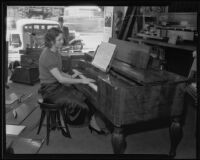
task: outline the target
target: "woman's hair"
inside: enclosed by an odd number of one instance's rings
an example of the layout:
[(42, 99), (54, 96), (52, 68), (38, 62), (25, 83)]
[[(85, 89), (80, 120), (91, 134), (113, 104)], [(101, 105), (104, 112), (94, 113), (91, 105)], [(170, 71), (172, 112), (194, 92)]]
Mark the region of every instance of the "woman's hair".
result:
[(54, 42), (57, 36), (61, 33), (63, 32), (59, 29), (54, 27), (52, 28), (50, 28), (45, 35), (44, 39), (45, 41), (45, 46), (49, 48), (53, 47), (52, 46), (52, 42), (51, 44), (52, 40)]

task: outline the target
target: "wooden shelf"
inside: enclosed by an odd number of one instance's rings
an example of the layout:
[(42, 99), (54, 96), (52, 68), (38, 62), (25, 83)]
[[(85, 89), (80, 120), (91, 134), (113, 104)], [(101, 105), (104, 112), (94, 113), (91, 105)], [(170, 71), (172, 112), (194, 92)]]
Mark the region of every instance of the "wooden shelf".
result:
[(184, 45), (186, 44), (182, 45), (178, 45), (172, 44), (169, 43), (156, 40), (145, 40), (141, 38), (133, 37), (132, 37), (127, 38), (131, 41), (136, 41), (141, 42), (147, 44), (160, 46), (165, 47), (174, 48), (178, 49), (191, 51), (191, 53), (197, 49), (195, 45)]
[(163, 26), (155, 25), (156, 27), (157, 28), (169, 30), (174, 30), (187, 31), (191, 31), (192, 32), (197, 31), (197, 28), (195, 27), (191, 27), (177, 26), (179, 25), (175, 26)]

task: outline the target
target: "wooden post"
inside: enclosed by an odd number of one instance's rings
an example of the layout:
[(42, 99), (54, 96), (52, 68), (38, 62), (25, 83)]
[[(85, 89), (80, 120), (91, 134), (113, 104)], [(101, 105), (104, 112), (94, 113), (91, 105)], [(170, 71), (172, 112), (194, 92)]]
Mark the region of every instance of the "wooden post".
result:
[(6, 41), (6, 47), (5, 60), (5, 87), (8, 88), (10, 87), (7, 85), (8, 79), (8, 41)]

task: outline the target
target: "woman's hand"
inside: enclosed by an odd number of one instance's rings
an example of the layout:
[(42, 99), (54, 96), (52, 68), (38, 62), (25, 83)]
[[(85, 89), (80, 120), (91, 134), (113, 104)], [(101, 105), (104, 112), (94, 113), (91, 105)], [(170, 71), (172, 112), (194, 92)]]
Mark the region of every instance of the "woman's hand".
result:
[(75, 73), (70, 77), (75, 78), (80, 75), (81, 75), (80, 71), (79, 73)]
[(75, 69), (71, 70), (75, 73), (73, 74), (79, 75), (83, 74), (82, 73)]
[(72, 76), (72, 78), (76, 78), (77, 76), (82, 75), (82, 73), (74, 69), (73, 71), (74, 73)]
[(84, 84), (88, 84), (93, 83), (96, 81), (94, 79), (86, 78), (84, 79), (82, 79), (82, 83)]

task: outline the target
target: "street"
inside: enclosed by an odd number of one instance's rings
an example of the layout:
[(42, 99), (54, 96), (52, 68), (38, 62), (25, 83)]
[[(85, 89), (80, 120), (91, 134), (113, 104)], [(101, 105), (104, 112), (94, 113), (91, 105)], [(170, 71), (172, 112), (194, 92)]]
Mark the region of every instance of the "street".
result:
[(84, 45), (83, 50), (88, 50), (89, 52), (89, 50), (93, 51), (96, 50), (97, 46), (100, 44), (103, 39), (103, 32), (92, 33), (80, 32), (79, 31), (80, 35), (80, 38), (84, 41), (82, 42), (86, 45)]

